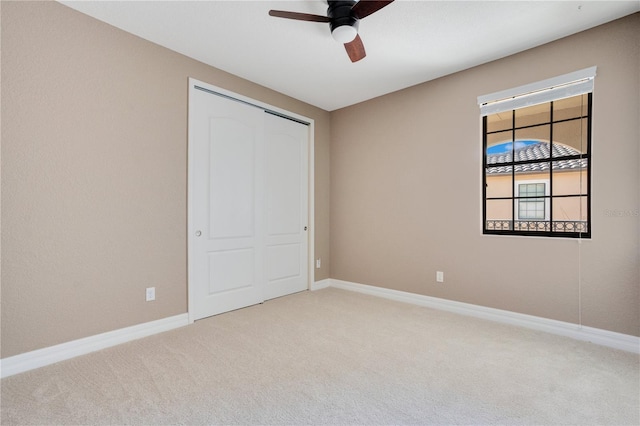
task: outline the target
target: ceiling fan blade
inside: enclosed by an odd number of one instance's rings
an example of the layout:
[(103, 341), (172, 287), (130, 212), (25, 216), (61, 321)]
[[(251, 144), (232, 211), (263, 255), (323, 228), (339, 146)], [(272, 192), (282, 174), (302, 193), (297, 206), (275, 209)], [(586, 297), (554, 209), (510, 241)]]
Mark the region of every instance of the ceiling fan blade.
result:
[(386, 6), (395, 0), (380, 1), (368, 0), (360, 0), (351, 9), (354, 16), (360, 19), (370, 15)]
[(352, 62), (356, 62), (364, 58), (366, 55), (365, 49), (362, 41), (359, 35), (357, 35), (353, 41), (344, 44), (346, 50), (348, 55)]
[(330, 18), (325, 16), (294, 12), (287, 11), (273, 10), (269, 10), (269, 16), (305, 21), (318, 22), (330, 22)]

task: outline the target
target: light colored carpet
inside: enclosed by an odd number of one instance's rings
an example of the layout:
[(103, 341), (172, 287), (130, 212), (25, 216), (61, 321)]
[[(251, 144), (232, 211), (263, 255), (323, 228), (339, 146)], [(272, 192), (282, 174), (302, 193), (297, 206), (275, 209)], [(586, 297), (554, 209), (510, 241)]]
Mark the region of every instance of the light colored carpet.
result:
[(638, 355), (552, 335), (331, 288), (315, 292), (304, 292), (196, 322), (188, 326), (1, 380), (1, 424), (297, 424), (506, 424), (640, 425), (640, 376)]

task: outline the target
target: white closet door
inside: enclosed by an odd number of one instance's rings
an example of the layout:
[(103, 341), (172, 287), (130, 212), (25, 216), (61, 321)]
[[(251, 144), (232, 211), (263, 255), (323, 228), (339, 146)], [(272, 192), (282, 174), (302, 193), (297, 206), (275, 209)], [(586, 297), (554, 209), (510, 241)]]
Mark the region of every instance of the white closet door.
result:
[(194, 320), (263, 302), (269, 299), (308, 289), (308, 205), (309, 129), (307, 125), (269, 113), (255, 106), (192, 87), (189, 100), (189, 234), (188, 238), (189, 288), (189, 316)]
[(193, 320), (263, 302), (264, 252), (264, 186), (264, 112), (260, 109), (199, 90), (192, 90), (190, 98), (190, 176), (192, 220), (190, 232), (190, 312)]
[(265, 192), (266, 210), (265, 299), (269, 299), (305, 290), (307, 289), (308, 247), (308, 126), (294, 121), (266, 113), (265, 129), (266, 185)]

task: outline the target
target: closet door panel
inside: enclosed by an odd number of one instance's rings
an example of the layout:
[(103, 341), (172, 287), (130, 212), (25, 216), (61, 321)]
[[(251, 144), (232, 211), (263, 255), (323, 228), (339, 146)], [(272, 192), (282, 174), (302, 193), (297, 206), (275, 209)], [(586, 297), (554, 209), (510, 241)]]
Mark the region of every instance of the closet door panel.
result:
[(278, 297), (307, 289), (308, 237), (308, 126), (297, 122), (268, 114), (266, 114), (265, 133), (266, 181), (265, 195), (266, 199), (266, 272), (265, 299)]
[(191, 215), (189, 255), (190, 259), (190, 308), (193, 319), (198, 319), (262, 302), (264, 285), (264, 144), (264, 121), (263, 112), (251, 106), (195, 89), (190, 97), (190, 159)]

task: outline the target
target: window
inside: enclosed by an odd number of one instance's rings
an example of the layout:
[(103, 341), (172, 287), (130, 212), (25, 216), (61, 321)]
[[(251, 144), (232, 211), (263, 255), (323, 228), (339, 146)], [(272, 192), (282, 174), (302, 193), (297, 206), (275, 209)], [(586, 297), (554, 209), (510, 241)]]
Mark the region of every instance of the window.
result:
[(478, 98), (482, 113), (483, 172), (483, 233), (488, 234), (591, 238), (590, 197), (592, 90), (596, 67), (515, 89)]
[(544, 197), (545, 195), (545, 183), (522, 183), (518, 185), (518, 209), (517, 216), (518, 220), (546, 220), (545, 209), (546, 201)]

